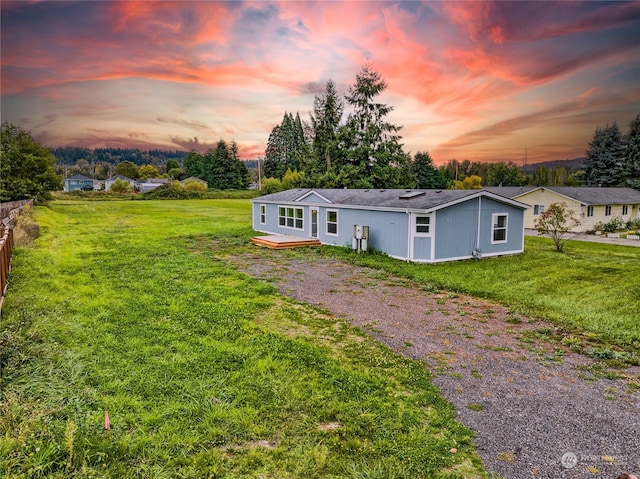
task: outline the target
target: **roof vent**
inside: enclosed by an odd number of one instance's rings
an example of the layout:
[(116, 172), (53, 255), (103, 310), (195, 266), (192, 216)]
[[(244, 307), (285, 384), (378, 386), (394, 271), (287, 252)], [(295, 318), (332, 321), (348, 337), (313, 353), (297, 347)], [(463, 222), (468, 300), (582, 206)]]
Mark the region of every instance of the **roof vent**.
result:
[(420, 196), (425, 195), (426, 191), (410, 191), (399, 196), (399, 199), (412, 199)]

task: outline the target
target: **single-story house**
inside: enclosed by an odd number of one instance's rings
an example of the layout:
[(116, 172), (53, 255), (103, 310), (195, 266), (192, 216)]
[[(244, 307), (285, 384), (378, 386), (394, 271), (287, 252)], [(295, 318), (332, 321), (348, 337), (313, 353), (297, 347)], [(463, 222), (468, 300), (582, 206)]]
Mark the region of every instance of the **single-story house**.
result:
[(65, 192), (69, 192), (77, 190), (90, 191), (94, 189), (94, 180), (85, 176), (80, 174), (77, 174), (64, 179), (64, 185), (63, 189)]
[(110, 190), (113, 183), (117, 180), (127, 181), (133, 189), (137, 186), (137, 182), (134, 180), (125, 176), (121, 175), (116, 175), (105, 180), (105, 191), (109, 191)]
[(138, 182), (137, 184), (140, 192), (144, 193), (145, 192), (150, 191), (163, 185), (167, 184), (171, 180), (164, 178), (149, 178), (144, 181)]
[(254, 230), (275, 235), (294, 235), (300, 237), (317, 239), (323, 244), (352, 247), (356, 224), (368, 228), (368, 248), (383, 252), (394, 258), (426, 263), (522, 253), (524, 249), (524, 212), (529, 206), (517, 201), (483, 190), (351, 189), (293, 189), (252, 199), (252, 222)]
[(614, 218), (619, 218), (624, 222), (640, 218), (640, 192), (631, 188), (572, 187), (557, 187), (545, 186), (543, 187), (488, 187), (484, 190), (513, 199), (531, 206), (531, 209), (525, 212), (525, 228), (534, 229), (536, 220), (546, 207), (553, 203), (559, 203), (564, 202), (580, 222), (575, 232), (582, 232), (593, 231), (597, 223), (608, 223)]

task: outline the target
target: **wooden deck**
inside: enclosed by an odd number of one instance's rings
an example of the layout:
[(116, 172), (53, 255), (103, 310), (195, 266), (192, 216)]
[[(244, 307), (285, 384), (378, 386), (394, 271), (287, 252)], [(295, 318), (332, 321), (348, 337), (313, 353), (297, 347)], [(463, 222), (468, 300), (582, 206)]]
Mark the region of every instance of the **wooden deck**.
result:
[(258, 246), (262, 246), (274, 249), (292, 248), (302, 246), (318, 246), (322, 244), (318, 239), (310, 238), (306, 238), (290, 235), (273, 235), (271, 236), (257, 236), (251, 238), (251, 242)]

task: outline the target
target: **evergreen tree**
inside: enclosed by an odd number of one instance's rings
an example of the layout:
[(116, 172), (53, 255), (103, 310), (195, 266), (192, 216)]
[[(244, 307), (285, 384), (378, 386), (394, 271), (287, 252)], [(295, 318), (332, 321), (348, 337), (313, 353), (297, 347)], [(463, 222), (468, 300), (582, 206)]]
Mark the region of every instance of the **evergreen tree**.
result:
[(587, 186), (595, 186), (610, 187), (620, 185), (623, 181), (623, 172), (624, 150), (622, 135), (615, 121), (612, 126), (607, 125), (605, 128), (597, 128), (586, 152), (585, 167), (585, 181)]
[(209, 188), (222, 190), (229, 189), (242, 189), (247, 187), (249, 183), (249, 176), (247, 168), (238, 156), (237, 144), (234, 142), (229, 146), (225, 141), (221, 139), (214, 148), (207, 151), (203, 158), (203, 164), (204, 176), (200, 178), (207, 181)]
[(415, 176), (417, 182), (416, 187), (421, 189), (446, 188), (447, 181), (443, 174), (433, 165), (433, 161), (428, 152), (420, 152), (420, 151), (415, 154), (412, 165), (412, 171)]
[(33, 139), (30, 134), (21, 128), (4, 122), (1, 129), (0, 154), (0, 201), (9, 201), (26, 199), (30, 198), (45, 199), (49, 196), (49, 191), (61, 189), (62, 185), (61, 177), (55, 172), (56, 158), (48, 148), (42, 146)]
[(632, 187), (640, 190), (640, 115), (639, 115), (631, 121), (629, 133), (625, 138), (625, 154), (623, 172), (623, 185)]
[(204, 180), (205, 173), (204, 168), (203, 156), (198, 153), (194, 151), (190, 151), (186, 156), (183, 161), (183, 165), (186, 176), (190, 177), (191, 176)]
[(304, 169), (307, 183), (311, 186), (321, 186), (323, 176), (331, 170), (332, 161), (337, 155), (337, 137), (344, 110), (344, 102), (337, 92), (335, 84), (331, 79), (326, 84), (324, 95), (316, 95), (314, 101), (314, 111), (311, 115), (312, 137), (312, 148)]
[(414, 185), (414, 180), (410, 170), (410, 158), (403, 150), (399, 141), (401, 137), (396, 133), (402, 128), (386, 121), (386, 117), (394, 107), (374, 101), (386, 89), (387, 84), (377, 72), (366, 66), (357, 73), (355, 84), (351, 86), (345, 100), (353, 109), (344, 126), (340, 129), (339, 138), (340, 157), (332, 167), (340, 186), (360, 188), (399, 188)]
[(301, 169), (302, 164), (308, 150), (305, 138), (304, 128), (298, 114), (297, 113), (295, 119), (291, 113), (285, 113), (282, 123), (274, 128), (271, 133), (267, 144), (267, 148), (265, 153), (264, 172), (265, 176), (281, 179), (288, 169), (295, 170)]

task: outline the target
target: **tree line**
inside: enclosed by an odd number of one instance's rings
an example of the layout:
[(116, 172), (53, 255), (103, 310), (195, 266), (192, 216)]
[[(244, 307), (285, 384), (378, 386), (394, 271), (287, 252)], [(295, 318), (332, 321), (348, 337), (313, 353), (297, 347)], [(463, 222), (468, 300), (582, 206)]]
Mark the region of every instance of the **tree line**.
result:
[[(404, 152), (400, 134), (401, 126), (390, 123), (387, 118), (393, 107), (378, 101), (378, 97), (388, 86), (381, 76), (369, 66), (364, 66), (357, 74), (354, 84), (350, 86), (346, 95), (340, 96), (333, 81), (328, 80), (324, 93), (315, 96), (313, 108), (308, 121), (302, 121), (298, 113), (285, 112), (282, 122), (273, 128), (268, 140), (264, 164), (265, 186), (271, 191), (290, 187), (359, 188), (448, 188), (465, 189), (486, 186), (573, 186), (588, 185), (640, 187), (639, 145), (638, 134), (640, 116), (633, 121), (628, 135), (623, 136), (615, 124), (596, 131), (587, 151), (584, 168), (575, 170), (558, 167), (539, 166), (532, 174), (526, 174), (513, 162), (488, 163), (452, 160), (438, 168), (427, 151), (419, 151), (412, 156)], [(344, 118), (346, 107), (352, 112)]]

